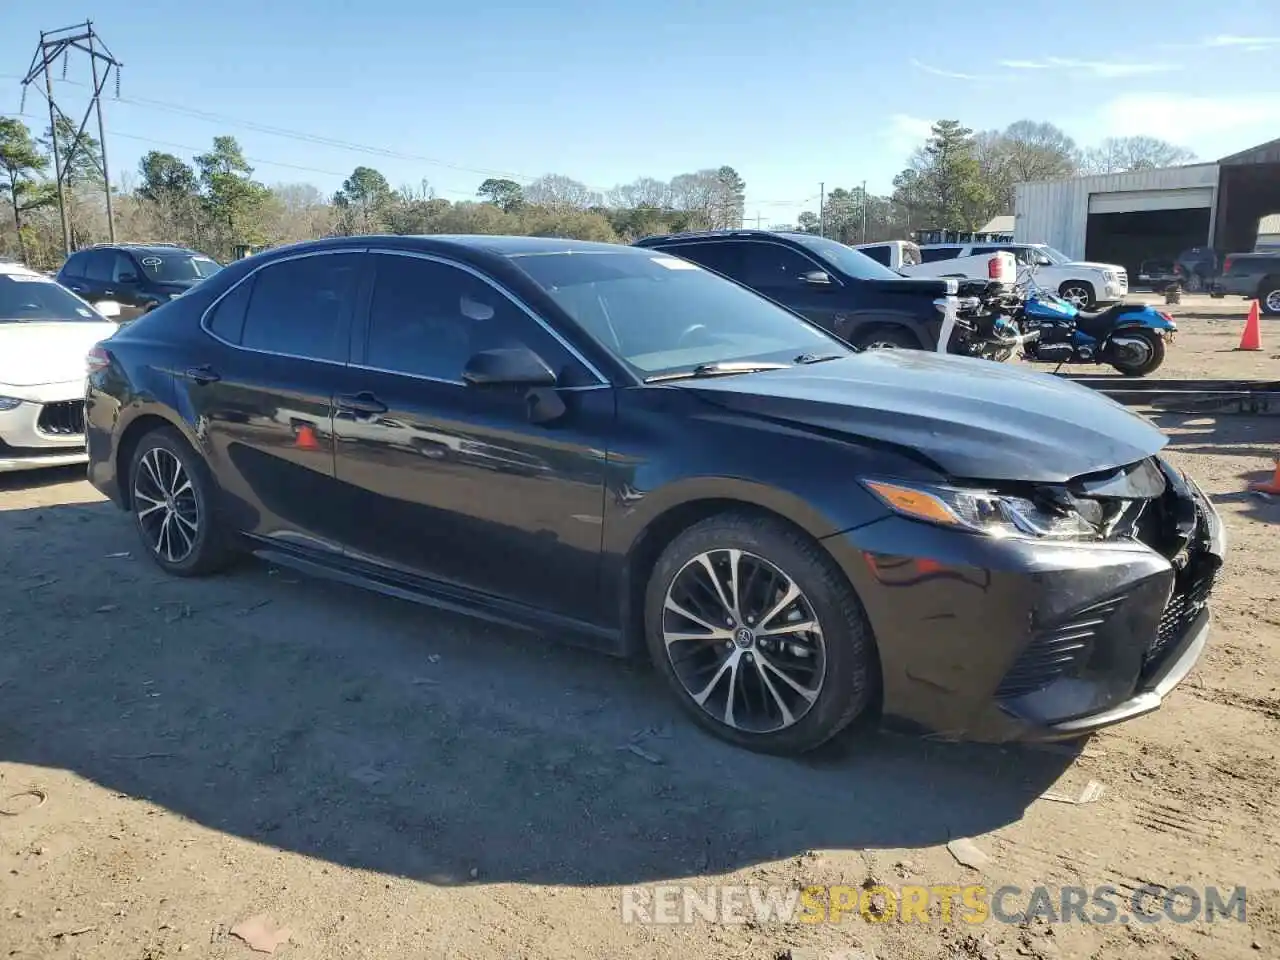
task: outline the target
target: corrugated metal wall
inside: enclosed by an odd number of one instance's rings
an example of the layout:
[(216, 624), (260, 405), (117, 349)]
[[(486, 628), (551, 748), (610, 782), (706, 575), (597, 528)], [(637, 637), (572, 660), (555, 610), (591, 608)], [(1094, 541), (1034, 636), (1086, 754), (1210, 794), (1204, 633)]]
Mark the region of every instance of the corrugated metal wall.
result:
[(1088, 221), (1089, 198), (1092, 194), (1152, 190), (1171, 190), (1202, 187), (1217, 188), (1219, 167), (1216, 163), (1077, 178), (1072, 180), (1025, 183), (1016, 186), (1014, 235), (1017, 242), (1045, 243), (1074, 258), (1084, 258)]

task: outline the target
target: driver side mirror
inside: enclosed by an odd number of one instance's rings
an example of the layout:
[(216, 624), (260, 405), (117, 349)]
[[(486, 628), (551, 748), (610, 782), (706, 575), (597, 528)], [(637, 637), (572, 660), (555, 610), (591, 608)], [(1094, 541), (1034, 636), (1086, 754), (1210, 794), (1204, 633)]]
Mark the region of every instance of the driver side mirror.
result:
[(526, 347), (485, 350), (473, 355), (465, 365), (462, 376), (466, 383), (473, 386), (500, 386), (553, 387), (557, 382), (557, 375), (542, 358)]
[(1052, 262), (1049, 258), (1042, 256), (1037, 256), (1035, 259), (1035, 264), (1038, 266), (1051, 266)]
[(831, 277), (827, 272), (820, 270), (814, 270), (802, 274), (800, 278), (803, 283), (813, 286), (830, 286), (833, 282)]
[(102, 316), (107, 319), (118, 320), (122, 312), (121, 306), (118, 302), (110, 300), (105, 300), (93, 304), (94, 309)]

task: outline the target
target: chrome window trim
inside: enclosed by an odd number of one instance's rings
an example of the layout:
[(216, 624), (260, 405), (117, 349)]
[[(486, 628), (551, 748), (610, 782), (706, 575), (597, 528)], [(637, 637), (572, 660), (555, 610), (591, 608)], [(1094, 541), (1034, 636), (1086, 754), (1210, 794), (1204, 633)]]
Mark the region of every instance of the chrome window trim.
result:
[(202, 331), (212, 339), (230, 348), (248, 353), (319, 363), (346, 368), (349, 364), (345, 361), (333, 360), (312, 356), (307, 356), (243, 346), (226, 340), (213, 332), (208, 325), (210, 315), (222, 301), (241, 285), (254, 277), (257, 273), (274, 265), (312, 257), (345, 254), (365, 254), (369, 252), (367, 247), (358, 247), (307, 251), (276, 258), (255, 267), (220, 294), (202, 313), (199, 324)]
[[(471, 266), (439, 255), (426, 252), (375, 247), (369, 247), (366, 252), (375, 255), (392, 255), (424, 260), (462, 270), (489, 286), (525, 314), (544, 330), (590, 373), (598, 382), (592, 385), (583, 385), (590, 388), (611, 387), (612, 383), (572, 344), (546, 322), (529, 306), (494, 280)], [(381, 371), (399, 375), (413, 376), (438, 382), (465, 384), (461, 381), (427, 377), (396, 371)], [(373, 370), (378, 368), (349, 364), (353, 367)]]
[[(348, 367), (353, 370), (403, 377), (426, 382), (463, 387), (469, 387), (466, 381), (432, 376), (384, 368), (367, 364), (349, 363)], [(565, 386), (555, 387), (560, 391), (570, 391), (579, 392), (606, 389), (612, 389), (612, 384), (606, 382), (576, 386)]]

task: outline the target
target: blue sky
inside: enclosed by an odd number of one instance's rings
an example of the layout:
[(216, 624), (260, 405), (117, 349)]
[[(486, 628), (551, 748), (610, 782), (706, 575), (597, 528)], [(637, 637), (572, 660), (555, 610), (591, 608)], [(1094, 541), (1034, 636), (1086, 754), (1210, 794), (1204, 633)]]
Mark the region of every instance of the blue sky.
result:
[[(145, 151), (158, 148), (189, 159), (221, 132), (236, 135), (265, 183), (308, 181), (329, 192), (359, 163), (379, 168), (394, 185), (427, 180), (444, 198), (466, 199), (487, 174), (528, 179), (547, 172), (563, 173), (601, 190), (643, 175), (660, 177), (728, 162), (747, 179), (747, 218), (782, 222), (815, 205), (819, 182), (884, 191), (935, 118), (954, 118), (981, 130), (1026, 117), (1056, 122), (1085, 145), (1112, 134), (1149, 133), (1182, 143), (1208, 161), (1280, 135), (1280, 4), (1275, 0), (1014, 0), (918, 0), (902, 4), (854, 0), (789, 3), (758, 0), (634, 0), (441, 3), (436, 0), (216, 0), (208, 3), (46, 1), (5, 5), (0, 36), (0, 114), (17, 114), (23, 75), (43, 30), (90, 18), (123, 67), (120, 101), (106, 100), (109, 158), (114, 171), (133, 171)], [(54, 89), (65, 110), (84, 109), (88, 61), (78, 56)], [(32, 91), (26, 101), (27, 124), (44, 128), (44, 101)], [(367, 153), (266, 131), (272, 128), (364, 146)]]

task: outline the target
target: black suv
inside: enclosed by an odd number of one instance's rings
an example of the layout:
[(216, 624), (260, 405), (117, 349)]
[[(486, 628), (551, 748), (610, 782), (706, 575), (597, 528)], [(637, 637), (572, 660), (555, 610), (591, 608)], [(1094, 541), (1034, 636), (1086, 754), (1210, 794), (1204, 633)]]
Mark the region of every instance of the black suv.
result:
[(99, 244), (73, 253), (63, 265), (56, 278), (59, 283), (92, 303), (110, 299), (121, 304), (121, 321), (129, 321), (182, 294), (201, 281), (221, 269), (221, 265), (205, 254), (173, 244), (161, 243), (136, 244)]
[(964, 316), (966, 306), (956, 295), (976, 295), (987, 287), (986, 281), (907, 278), (846, 245), (833, 240), (798, 232), (738, 230), (651, 236), (638, 241), (633, 245), (656, 249), (693, 262), (741, 284), (799, 314), (857, 347), (886, 346), (935, 350), (946, 311), (949, 304)]

